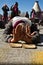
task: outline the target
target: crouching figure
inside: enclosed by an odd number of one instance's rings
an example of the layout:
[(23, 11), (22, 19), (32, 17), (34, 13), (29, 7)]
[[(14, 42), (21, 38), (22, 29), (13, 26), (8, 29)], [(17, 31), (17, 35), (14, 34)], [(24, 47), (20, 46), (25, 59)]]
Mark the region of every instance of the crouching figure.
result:
[[(39, 38), (39, 34), (37, 30), (37, 27), (36, 28), (35, 27), (33, 27), (32, 22), (28, 18), (25, 17), (19, 17), (19, 16), (14, 17), (13, 19), (11, 19), (11, 21), (9, 21), (9, 23), (7, 24), (6, 28), (5, 28), (4, 35), (5, 35), (5, 38), (6, 38), (5, 41), (10, 42), (10, 43), (18, 42), (20, 40), (24, 41), (30, 44), (30, 43), (37, 43), (38, 41), (37, 39)], [(34, 28), (34, 29), (33, 28)], [(32, 29), (33, 29), (33, 30)]]

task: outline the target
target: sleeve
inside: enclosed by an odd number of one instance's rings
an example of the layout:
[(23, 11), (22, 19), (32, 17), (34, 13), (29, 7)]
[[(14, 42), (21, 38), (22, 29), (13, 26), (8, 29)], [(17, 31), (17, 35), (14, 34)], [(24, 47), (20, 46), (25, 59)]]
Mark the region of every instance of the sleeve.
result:
[(2, 9), (4, 12), (5, 9), (3, 5)]
[(6, 27), (3, 34), (10, 34), (12, 30), (11, 27), (12, 29), (12, 22), (9, 22), (6, 26)]
[(9, 7), (7, 5), (6, 10), (9, 11)]

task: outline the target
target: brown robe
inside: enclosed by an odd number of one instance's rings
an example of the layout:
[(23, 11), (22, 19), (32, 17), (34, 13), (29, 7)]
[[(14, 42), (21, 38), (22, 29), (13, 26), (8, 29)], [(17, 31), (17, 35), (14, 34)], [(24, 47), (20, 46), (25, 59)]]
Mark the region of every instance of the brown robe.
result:
[(11, 42), (19, 42), (17, 41), (22, 40), (28, 43), (32, 43), (31, 37), (32, 38), (30, 34), (32, 34), (30, 32), (30, 28), (29, 24), (21, 23), (20, 23), (16, 26), (15, 30), (13, 27), (13, 39), (12, 37)]

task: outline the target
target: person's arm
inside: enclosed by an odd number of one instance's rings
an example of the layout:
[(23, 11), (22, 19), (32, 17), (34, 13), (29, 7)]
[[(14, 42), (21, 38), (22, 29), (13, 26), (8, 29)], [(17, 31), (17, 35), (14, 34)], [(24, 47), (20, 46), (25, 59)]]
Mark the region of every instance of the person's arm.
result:
[(35, 35), (36, 34), (35, 30), (32, 34), (31, 32), (31, 36)]
[(6, 10), (9, 11), (9, 7), (7, 5)]
[(4, 5), (2, 8), (3, 12), (5, 9)]

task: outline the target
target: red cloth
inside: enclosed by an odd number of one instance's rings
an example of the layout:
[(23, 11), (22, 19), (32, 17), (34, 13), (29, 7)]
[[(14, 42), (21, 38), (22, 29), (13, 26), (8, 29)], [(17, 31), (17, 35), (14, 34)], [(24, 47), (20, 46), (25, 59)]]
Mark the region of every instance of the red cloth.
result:
[(13, 9), (16, 14), (18, 11), (18, 9), (16, 5), (15, 5)]
[(14, 26), (15, 29), (16, 27), (19, 23), (26, 23), (24, 21), (20, 20), (21, 21), (17, 21)]

